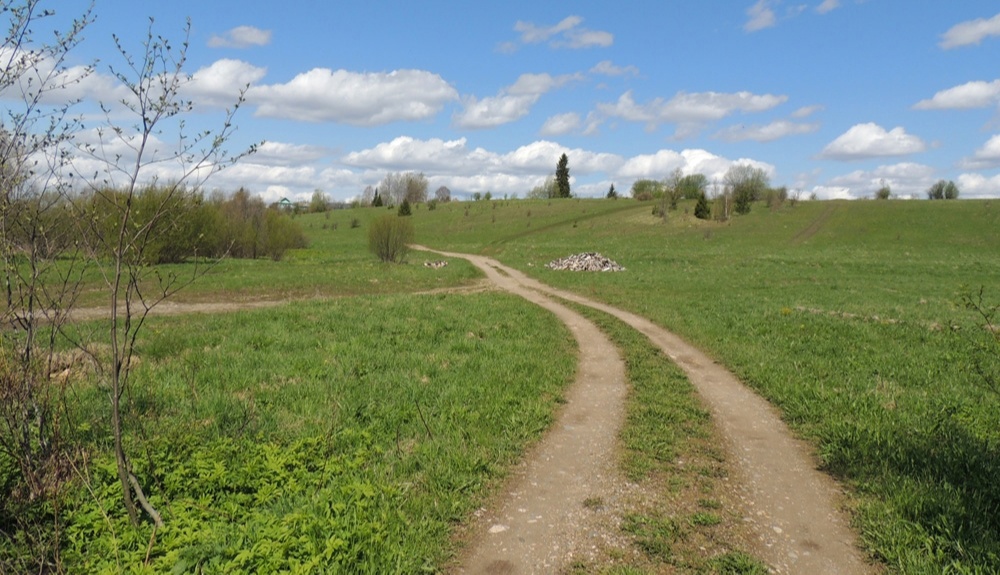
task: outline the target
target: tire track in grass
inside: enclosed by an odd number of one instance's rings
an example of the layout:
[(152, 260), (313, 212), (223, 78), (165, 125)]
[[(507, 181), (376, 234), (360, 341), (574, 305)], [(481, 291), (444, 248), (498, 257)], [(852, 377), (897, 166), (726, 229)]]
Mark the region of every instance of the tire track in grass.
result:
[[(687, 343), (643, 317), (549, 286), (484, 256), (439, 252), (444, 256), (468, 259), (501, 287), (548, 308), (561, 307), (541, 294), (557, 297), (609, 313), (645, 335), (683, 369), (712, 412), (714, 420), (726, 438), (728, 451), (737, 468), (745, 520), (753, 527), (759, 542), (754, 554), (768, 563), (772, 572), (794, 574), (863, 574), (877, 571), (865, 561), (841, 505), (842, 493), (833, 480), (817, 470), (808, 445), (794, 438), (773, 407), (741, 383), (733, 374)], [(554, 554), (562, 543), (557, 539), (538, 539), (555, 533), (560, 526), (552, 525), (550, 529), (519, 532), (502, 523), (491, 524), (463, 557), (461, 573), (532, 573), (555, 572), (554, 563), (539, 562), (526, 552), (548, 547)], [(502, 498), (499, 518), (526, 515), (516, 501), (539, 497), (553, 507), (555, 497), (561, 496), (587, 477), (576, 477), (574, 469), (553, 468), (546, 459), (529, 458), (528, 474), (520, 478), (513, 489)], [(606, 445), (593, 438), (590, 447), (610, 450), (603, 463), (608, 464), (620, 421), (601, 430), (583, 426), (573, 431), (580, 435), (609, 434)], [(562, 493), (550, 493), (551, 481), (545, 492), (531, 493), (537, 489), (530, 468), (540, 464), (542, 473), (559, 477), (556, 486)], [(565, 426), (568, 409), (556, 424), (554, 432), (543, 439), (537, 450), (561, 449), (554, 438)], [(581, 367), (577, 382), (571, 388), (571, 405), (579, 399), (588, 356), (581, 345)], [(561, 499), (563, 504), (577, 509), (579, 494)], [(582, 325), (570, 326), (579, 339)], [(613, 346), (606, 353), (617, 356)], [(622, 390), (617, 409), (621, 411)], [(559, 520), (557, 513), (548, 518)]]
[(480, 268), (494, 284), (550, 311), (566, 324), (578, 342), (580, 359), (575, 381), (566, 391), (566, 403), (551, 428), (531, 451), (506, 484), (495, 508), (487, 510), (478, 518), (470, 544), (459, 559), (457, 573), (521, 574), (536, 573), (556, 573), (576, 560), (589, 560), (609, 546), (609, 540), (620, 536), (616, 528), (608, 526), (604, 518), (588, 509), (585, 502), (592, 499), (613, 500), (624, 490), (625, 481), (618, 471), (616, 449), (618, 433), (624, 420), (624, 405), (627, 389), (624, 363), (616, 347), (594, 324), (579, 314), (536, 291), (525, 288), (501, 266), (486, 258), (461, 255)]

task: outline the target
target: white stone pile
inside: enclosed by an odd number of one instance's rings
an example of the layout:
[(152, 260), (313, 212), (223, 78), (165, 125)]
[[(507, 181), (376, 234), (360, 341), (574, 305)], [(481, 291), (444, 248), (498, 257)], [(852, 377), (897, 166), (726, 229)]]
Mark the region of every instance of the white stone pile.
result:
[(587, 252), (570, 256), (549, 262), (545, 267), (555, 270), (578, 271), (598, 271), (602, 272), (613, 271), (625, 271), (625, 268), (614, 261), (596, 252)]

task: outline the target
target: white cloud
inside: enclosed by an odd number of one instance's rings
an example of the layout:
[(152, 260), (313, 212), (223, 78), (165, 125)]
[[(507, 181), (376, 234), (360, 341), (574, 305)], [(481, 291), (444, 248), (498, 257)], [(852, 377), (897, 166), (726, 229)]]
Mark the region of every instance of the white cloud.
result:
[(800, 119), (808, 117), (819, 111), (823, 110), (825, 107), (821, 105), (814, 105), (802, 107), (794, 111), (791, 115), (794, 118)]
[[(871, 197), (873, 193), (884, 185), (889, 185), (894, 196), (901, 198), (917, 198), (924, 194), (927, 188), (935, 182), (935, 170), (930, 166), (914, 163), (905, 162), (889, 165), (882, 165), (873, 170), (857, 170), (831, 179), (824, 188), (846, 190), (851, 198)], [(844, 199), (843, 194), (835, 197)]]
[(824, 0), (821, 4), (816, 7), (816, 12), (820, 14), (825, 14), (831, 11), (840, 7), (840, 0)]
[(780, 120), (765, 125), (737, 126), (731, 126), (717, 133), (716, 137), (729, 141), (738, 141), (751, 140), (761, 142), (769, 142), (789, 136), (812, 133), (819, 129), (819, 124), (806, 124)]
[(990, 107), (1000, 102), (1000, 80), (995, 80), (991, 82), (979, 81), (973, 81), (938, 92), (930, 99), (922, 100), (914, 105), (914, 109), (964, 109)]
[(507, 93), (515, 95), (542, 95), (554, 89), (562, 86), (572, 81), (580, 79), (579, 75), (562, 75), (554, 77), (546, 73), (540, 74), (523, 74), (518, 78), (516, 82), (505, 90)]
[(1000, 13), (988, 19), (981, 18), (957, 24), (944, 33), (939, 46), (944, 49), (950, 49), (973, 44), (978, 45), (985, 38), (991, 36), (1000, 36)]
[(580, 77), (576, 75), (564, 75), (554, 77), (548, 74), (522, 74), (514, 84), (501, 90), (497, 96), (479, 99), (473, 96), (463, 97), (463, 109), (455, 113), (453, 120), (456, 126), (468, 129), (491, 128), (515, 121), (527, 115), (542, 95)]
[(967, 169), (976, 170), (1000, 167), (1000, 133), (990, 138), (982, 147), (977, 150), (971, 158), (967, 158), (961, 161), (959, 165), (963, 169)]
[(304, 145), (267, 141), (257, 147), (255, 152), (250, 158), (254, 163), (272, 166), (288, 166), (314, 162), (330, 154), (328, 149), (318, 146)]
[(572, 173), (585, 174), (616, 169), (623, 161), (621, 157), (613, 154), (597, 153), (579, 149), (570, 149), (550, 141), (542, 140), (520, 147), (506, 154), (500, 154), (480, 148), (469, 149), (465, 138), (448, 141), (438, 139), (420, 140), (404, 136), (387, 143), (382, 143), (370, 149), (350, 153), (342, 158), (343, 164), (361, 168), (392, 171), (405, 170), (419, 170), (430, 174), (442, 174), (471, 177), (478, 175), (511, 173), (523, 175), (542, 176), (552, 172), (561, 154), (565, 153), (570, 157)]
[(760, 0), (755, 4), (747, 9), (748, 20), (743, 27), (746, 32), (755, 32), (766, 28), (773, 27), (776, 23), (776, 17), (774, 12), (771, 8), (768, 0)]
[(191, 81), (185, 88), (185, 95), (203, 104), (226, 107), (235, 104), (241, 90), (263, 79), (267, 72), (266, 68), (257, 67), (242, 61), (229, 59), (221, 59), (208, 66), (198, 70), (191, 76)]
[(515, 121), (527, 115), (532, 107), (539, 99), (539, 95), (522, 95), (518, 96), (505, 94), (494, 97), (483, 98), (482, 100), (470, 96), (463, 99), (463, 110), (456, 113), (453, 119), (457, 127), (468, 129), (477, 129), (492, 128)]
[(825, 200), (849, 200), (858, 199), (859, 196), (854, 195), (850, 188), (839, 186), (828, 186), (818, 185), (811, 188), (811, 194), (815, 195), (816, 199)]
[(638, 76), (639, 72), (638, 68), (632, 65), (625, 66), (623, 67), (614, 65), (611, 60), (603, 60), (590, 69), (590, 73), (611, 76)]
[(580, 17), (571, 15), (561, 21), (555, 25), (547, 27), (540, 27), (530, 22), (519, 21), (514, 25), (514, 30), (521, 33), (520, 40), (527, 44), (532, 44), (545, 42), (554, 36), (565, 32), (579, 25), (584, 20)]
[(518, 148), (512, 152), (501, 156), (499, 164), (509, 170), (546, 175), (554, 171), (556, 163), (561, 155), (565, 153), (570, 159), (570, 167), (573, 174), (589, 174), (597, 172), (605, 172), (617, 169), (624, 160), (619, 156), (615, 154), (588, 151), (580, 149), (570, 149), (551, 141), (541, 140)]
[(735, 112), (750, 113), (764, 111), (779, 105), (787, 100), (787, 96), (779, 96), (768, 94), (756, 95), (749, 92), (727, 93), (708, 92), (694, 93), (680, 92), (669, 100), (658, 98), (644, 104), (639, 104), (634, 101), (631, 91), (627, 91), (613, 104), (598, 104), (598, 110), (606, 116), (619, 118), (629, 121), (644, 123), (650, 131), (663, 123), (674, 123), (680, 126), (679, 133), (688, 133), (695, 130), (705, 123), (721, 119)]
[(636, 179), (662, 179), (679, 167), (684, 174), (699, 173), (705, 175), (710, 181), (722, 179), (729, 168), (735, 164), (747, 164), (761, 168), (770, 175), (775, 174), (775, 167), (769, 164), (746, 158), (730, 160), (702, 149), (686, 149), (680, 152), (669, 150), (659, 150), (654, 154), (633, 156), (627, 160), (615, 174), (619, 179), (627, 180), (629, 188)]
[(270, 44), (272, 35), (271, 30), (264, 30), (251, 26), (238, 26), (228, 31), (221, 35), (214, 35), (209, 38), (208, 43), (209, 47), (217, 48), (221, 47), (234, 48), (246, 48), (254, 46), (264, 46)]
[(437, 114), (445, 104), (458, 98), (456, 90), (438, 75), (423, 70), (401, 70), (377, 73), (359, 73), (342, 70), (316, 68), (297, 76), (287, 83), (261, 86), (251, 89), (247, 100), (258, 107), (255, 115), (311, 122), (335, 122), (363, 126), (380, 125), (398, 121), (415, 121), (429, 118)]
[(546, 136), (554, 136), (566, 134), (578, 130), (581, 125), (581, 119), (579, 114), (572, 112), (549, 117), (543, 125), (540, 131), (541, 135)]
[(920, 138), (907, 134), (902, 127), (897, 127), (888, 132), (880, 126), (874, 123), (856, 124), (824, 148), (820, 155), (821, 158), (840, 160), (859, 160), (880, 157), (905, 155), (924, 151), (927, 147)]
[(989, 177), (976, 173), (971, 174), (963, 174), (959, 175), (957, 183), (960, 191), (960, 197), (972, 199), (977, 198), (995, 198), (1000, 196), (1000, 174)]
[(487, 169), (494, 155), (481, 148), (470, 150), (466, 147), (467, 142), (465, 138), (447, 141), (435, 138), (428, 140), (419, 140), (406, 136), (400, 136), (389, 142), (381, 143), (372, 148), (350, 153), (341, 159), (344, 164), (351, 166), (391, 171), (418, 170), (429, 172), (450, 171), (456, 174), (472, 172), (478, 169)]
[[(610, 32), (589, 30), (578, 26), (584, 21), (580, 16), (572, 15), (552, 26), (539, 26), (531, 22), (517, 21), (513, 29), (520, 33), (520, 42), (524, 44), (535, 44), (549, 42), (550, 47), (577, 49), (593, 47), (608, 47), (613, 44), (614, 38)], [(518, 44), (513, 42), (505, 42), (498, 47), (501, 52), (513, 52), (518, 48)]]
[(552, 43), (553, 47), (561, 48), (580, 49), (594, 47), (610, 47), (614, 41), (614, 36), (609, 32), (580, 29), (567, 31), (565, 40), (556, 41)]

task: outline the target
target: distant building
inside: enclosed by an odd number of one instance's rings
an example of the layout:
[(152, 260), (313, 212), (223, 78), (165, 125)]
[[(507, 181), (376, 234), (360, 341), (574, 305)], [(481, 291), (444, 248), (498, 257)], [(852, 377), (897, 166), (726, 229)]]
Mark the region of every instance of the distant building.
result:
[(295, 207), (294, 203), (290, 201), (287, 197), (283, 197), (278, 203), (278, 207), (283, 210), (293, 211)]

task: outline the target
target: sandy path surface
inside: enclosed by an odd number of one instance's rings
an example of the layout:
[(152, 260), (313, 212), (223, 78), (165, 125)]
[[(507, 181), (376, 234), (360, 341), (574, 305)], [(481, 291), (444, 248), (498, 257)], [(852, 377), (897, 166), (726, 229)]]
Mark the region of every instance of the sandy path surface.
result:
[[(776, 573), (803, 574), (862, 574), (876, 571), (864, 559), (840, 503), (842, 494), (833, 480), (817, 470), (808, 445), (794, 438), (773, 407), (741, 383), (736, 377), (675, 335), (637, 315), (545, 285), (489, 258), (437, 251), (444, 256), (468, 259), (500, 287), (524, 297), (564, 317), (558, 306), (543, 294), (586, 305), (618, 317), (645, 335), (684, 370), (709, 407), (726, 440), (728, 454), (736, 464), (745, 520), (750, 523), (759, 541), (753, 552)], [(605, 466), (614, 464), (614, 442), (621, 416), (593, 427), (590, 421), (573, 419), (568, 408), (526, 463), (527, 471), (482, 524), (486, 529), (461, 559), (461, 573), (554, 573), (557, 557), (572, 557), (567, 546), (582, 548), (564, 533), (573, 529), (573, 515), (593, 476), (573, 465), (584, 450), (609, 449), (606, 454), (586, 453), (604, 465), (598, 476), (613, 473)], [(584, 396), (609, 387), (625, 387), (615, 382), (624, 376), (616, 352), (602, 335), (602, 362), (581, 345), (581, 366), (578, 380), (570, 390), (571, 404), (588, 401)], [(583, 327), (577, 318), (568, 323), (578, 338), (598, 339), (595, 326)], [(529, 523), (534, 514), (524, 502), (538, 499), (551, 510), (535, 524)], [(560, 512), (555, 509), (554, 495), (570, 507)], [(582, 392), (588, 379), (603, 383)], [(608, 410), (609, 403), (597, 404), (598, 410)], [(623, 390), (611, 393), (616, 402)], [(562, 443), (573, 440), (574, 448)], [(553, 522), (570, 522), (561, 526)]]
[(594, 497), (606, 502), (621, 495), (627, 488), (617, 469), (616, 446), (618, 433), (624, 418), (624, 402), (627, 391), (625, 367), (616, 347), (596, 326), (577, 313), (513, 279), (489, 259), (464, 255), (482, 270), (493, 283), (550, 311), (568, 326), (578, 343), (580, 358), (575, 381), (566, 391), (566, 402), (552, 428), (515, 471), (497, 500), (497, 506), (482, 513), (473, 529), (475, 535), (459, 560), (456, 573), (520, 574), (556, 572), (573, 561), (592, 559), (620, 536), (616, 529), (586, 507), (585, 501)]

